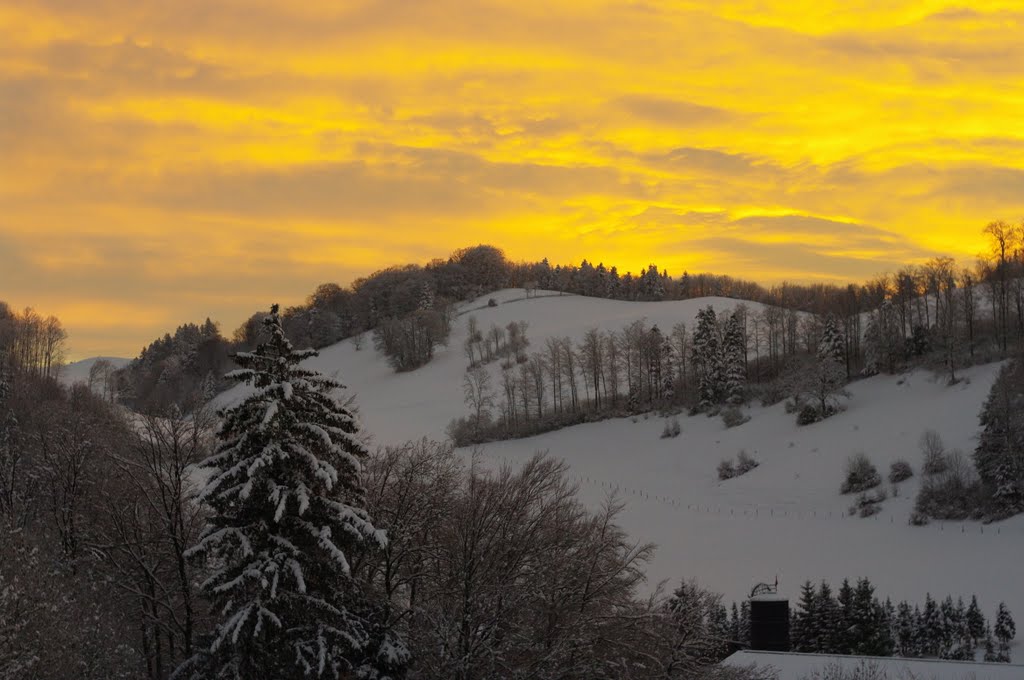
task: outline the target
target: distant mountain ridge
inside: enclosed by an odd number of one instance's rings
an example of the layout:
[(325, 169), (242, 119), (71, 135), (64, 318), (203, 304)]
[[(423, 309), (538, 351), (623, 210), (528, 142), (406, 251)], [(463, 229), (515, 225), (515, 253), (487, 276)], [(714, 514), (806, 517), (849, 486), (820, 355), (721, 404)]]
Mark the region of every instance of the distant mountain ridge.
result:
[(59, 370), (59, 380), (64, 384), (69, 386), (79, 382), (84, 383), (88, 383), (89, 373), (92, 368), (98, 361), (105, 360), (111, 363), (115, 369), (120, 369), (127, 365), (132, 359), (117, 357), (98, 356), (84, 359), (66, 364)]

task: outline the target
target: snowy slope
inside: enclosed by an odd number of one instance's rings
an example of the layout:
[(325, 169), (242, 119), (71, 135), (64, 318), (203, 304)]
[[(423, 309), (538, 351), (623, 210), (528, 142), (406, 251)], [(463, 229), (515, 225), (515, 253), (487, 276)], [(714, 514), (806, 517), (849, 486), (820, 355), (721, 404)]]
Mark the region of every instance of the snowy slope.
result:
[[(751, 421), (728, 431), (717, 418), (680, 417), (683, 433), (676, 439), (660, 440), (661, 418), (618, 419), (573, 427), (532, 438), (488, 445), (483, 453), (491, 462), (516, 464), (541, 449), (566, 460), (579, 481), (583, 500), (599, 505), (614, 488), (626, 506), (620, 520), (635, 540), (657, 542), (659, 547), (648, 574), (653, 583), (691, 578), (733, 600), (741, 600), (754, 584), (778, 577), (784, 590), (795, 596), (802, 581), (868, 576), (884, 596), (922, 600), (927, 591), (939, 596), (976, 594), (991, 617), (1001, 598), (1019, 616), (1024, 615), (1024, 584), (1019, 576), (1024, 560), (1024, 517), (985, 527), (975, 523), (907, 526), (918, 477), (902, 483), (899, 495), (884, 502), (882, 513), (868, 520), (846, 516), (852, 499), (838, 493), (847, 456), (864, 451), (886, 476), (890, 462), (903, 456), (919, 469), (918, 439), (925, 428), (938, 430), (948, 446), (971, 453), (978, 431), (978, 412), (1000, 366), (992, 364), (963, 371), (964, 382), (950, 388), (922, 370), (902, 377), (880, 376), (852, 383), (848, 411), (821, 423), (799, 429), (781, 405), (750, 408)], [(462, 350), (465, 332), (465, 314), (455, 323), (449, 347), (440, 349), (432, 363), (411, 373), (395, 374), (369, 343), (358, 353), (349, 340), (325, 349), (309, 365), (339, 377), (356, 396), (365, 426), (382, 445), (425, 436), (440, 438), (451, 418), (465, 414), (460, 383), (467, 363)], [(522, 291), (512, 290), (493, 295), (502, 304), (487, 308), (485, 298), (468, 305), (482, 330), (514, 320), (527, 320), (532, 351), (542, 347), (546, 337), (567, 335), (578, 340), (591, 326), (614, 331), (640, 317), (666, 330), (681, 320), (691, 327), (697, 309), (711, 303), (721, 313), (739, 302), (720, 298), (651, 303), (638, 303), (558, 295), (522, 300)], [(762, 464), (745, 476), (724, 482), (717, 480), (717, 462), (734, 457), (743, 448)], [(217, 405), (234, 403), (246, 392), (242, 386), (218, 396)]]
[(92, 357), (64, 365), (61, 369), (59, 374), (59, 378), (61, 382), (67, 385), (71, 385), (77, 382), (87, 382), (90, 370), (97, 361), (103, 360), (107, 360), (116, 368), (122, 368), (132, 360), (128, 359), (115, 357)]
[[(644, 319), (667, 332), (679, 320), (691, 325), (698, 310), (711, 303), (717, 311), (731, 310), (739, 301), (723, 298), (711, 298), (666, 302), (627, 302), (567, 295), (541, 291), (537, 298), (523, 299), (523, 291), (512, 289), (498, 292), (463, 305), (453, 327), (448, 347), (439, 347), (430, 363), (412, 372), (396, 374), (373, 348), (372, 338), (367, 337), (362, 351), (356, 351), (350, 339), (320, 350), (320, 356), (309, 361), (309, 366), (340, 379), (357, 398), (363, 423), (380, 444), (391, 444), (424, 437), (443, 438), (446, 426), (453, 418), (465, 415), (461, 382), (468, 362), (463, 350), (468, 314), (474, 314), (483, 333), (495, 323), (503, 327), (511, 321), (527, 320), (528, 351), (542, 351), (546, 337), (567, 336), (579, 341), (590, 327), (616, 331), (638, 319)], [(218, 396), (214, 404), (219, 406), (236, 402), (247, 391), (243, 388), (235, 388)], [(501, 304), (488, 308), (487, 300), (492, 297)], [(494, 362), (490, 367), (495, 376), (501, 371)], [(761, 305), (746, 303), (753, 312)]]

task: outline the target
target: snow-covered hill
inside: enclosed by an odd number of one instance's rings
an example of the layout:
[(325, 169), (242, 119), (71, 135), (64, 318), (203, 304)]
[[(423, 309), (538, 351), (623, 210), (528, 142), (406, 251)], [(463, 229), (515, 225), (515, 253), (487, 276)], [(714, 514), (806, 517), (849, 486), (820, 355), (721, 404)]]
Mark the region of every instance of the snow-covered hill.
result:
[(59, 372), (59, 377), (60, 381), (67, 385), (71, 385), (77, 382), (88, 382), (89, 373), (94, 364), (101, 360), (109, 361), (115, 369), (119, 369), (130, 363), (130, 359), (114, 357), (92, 357), (64, 365)]
[[(754, 583), (779, 579), (783, 589), (795, 597), (802, 581), (868, 576), (883, 596), (923, 600), (926, 591), (939, 596), (977, 594), (990, 616), (1001, 599), (1018, 615), (1024, 615), (1024, 585), (1019, 574), (1024, 561), (1024, 517), (984, 527), (976, 523), (909, 526), (907, 521), (919, 481), (917, 476), (900, 485), (899, 495), (884, 501), (882, 513), (866, 520), (847, 515), (853, 498), (838, 493), (847, 457), (861, 451), (869, 456), (884, 476), (893, 460), (903, 457), (919, 470), (918, 440), (925, 429), (935, 429), (950, 447), (972, 452), (978, 430), (978, 413), (1000, 366), (992, 364), (963, 371), (964, 381), (951, 387), (922, 370), (903, 376), (880, 376), (852, 383), (847, 411), (819, 424), (799, 428), (782, 405), (749, 408), (750, 422), (728, 430), (718, 418), (680, 416), (683, 433), (675, 439), (659, 439), (664, 422), (656, 416), (612, 420), (573, 427), (531, 438), (488, 445), (483, 452), (487, 461), (516, 463), (542, 450), (566, 460), (579, 480), (583, 500), (597, 506), (614, 490), (626, 506), (620, 520), (633, 538), (660, 546), (648, 573), (652, 582), (693, 578), (733, 600), (742, 599)], [(480, 329), (525, 319), (533, 349), (539, 349), (550, 335), (580, 339), (589, 327), (616, 330), (641, 317), (665, 330), (681, 320), (691, 327), (697, 310), (710, 303), (721, 313), (739, 303), (722, 297), (648, 304), (559, 295), (522, 299), (522, 291), (511, 290), (492, 295), (500, 304), (488, 308), (485, 298), (465, 306), (447, 348), (441, 348), (432, 363), (411, 373), (395, 374), (369, 343), (359, 352), (349, 340), (323, 350), (309, 365), (340, 378), (356, 396), (364, 424), (381, 445), (427, 436), (440, 439), (449, 420), (464, 414), (461, 383), (467, 360), (463, 353), (466, 313), (476, 314)], [(734, 458), (742, 448), (762, 464), (742, 477), (720, 483), (715, 468), (723, 458)], [(217, 397), (218, 406), (239, 400), (245, 388), (236, 388)]]

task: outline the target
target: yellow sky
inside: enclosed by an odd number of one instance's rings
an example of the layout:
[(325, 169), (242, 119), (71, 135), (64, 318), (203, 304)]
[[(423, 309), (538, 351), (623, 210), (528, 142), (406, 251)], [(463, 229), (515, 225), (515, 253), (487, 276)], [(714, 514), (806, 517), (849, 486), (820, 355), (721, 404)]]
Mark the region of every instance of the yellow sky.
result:
[(983, 248), (980, 232), (986, 221), (1024, 216), (1024, 2), (741, 0), (730, 1), (432, 0), (0, 0), (0, 300), (60, 315), (71, 332), (71, 356), (134, 355), (150, 340), (181, 322), (213, 317), (227, 330), (272, 301), (294, 305), (322, 281), (347, 282), (384, 265), (429, 259), (480, 241), (500, 245), (513, 259), (595, 260), (635, 271), (653, 261), (670, 271), (711, 270), (764, 281), (861, 279), (940, 252), (968, 260)]

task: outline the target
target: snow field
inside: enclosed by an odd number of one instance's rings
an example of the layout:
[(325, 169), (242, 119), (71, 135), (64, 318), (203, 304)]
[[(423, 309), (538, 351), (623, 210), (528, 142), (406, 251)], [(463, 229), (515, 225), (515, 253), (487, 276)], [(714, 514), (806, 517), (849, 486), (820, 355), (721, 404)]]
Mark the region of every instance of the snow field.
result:
[[(1024, 516), (986, 527), (973, 522), (912, 527), (907, 522), (921, 478), (918, 439), (927, 428), (939, 432), (948, 450), (959, 449), (969, 458), (979, 430), (978, 414), (999, 369), (996, 363), (962, 371), (963, 382), (951, 387), (923, 370), (900, 376), (879, 376), (851, 383), (847, 411), (814, 425), (798, 427), (782, 405), (749, 407), (750, 422), (727, 430), (719, 418), (678, 416), (683, 431), (678, 438), (659, 439), (665, 421), (653, 414), (580, 425), (530, 438), (485, 445), (482, 456), (494, 465), (517, 465), (540, 450), (566, 460), (580, 488), (580, 499), (596, 508), (614, 491), (625, 506), (619, 520), (634, 540), (659, 546), (648, 571), (650, 586), (692, 578), (731, 601), (743, 599), (754, 584), (779, 577), (781, 588), (794, 600), (803, 581), (827, 579), (836, 587), (843, 578), (869, 577), (881, 596), (920, 602), (928, 591), (935, 597), (976, 595), (989, 617), (1002, 599), (1018, 617), (1024, 615)], [(548, 336), (568, 336), (578, 341), (590, 327), (616, 331), (638, 318), (667, 331), (680, 320), (692, 330), (696, 311), (710, 303), (721, 314), (740, 302), (722, 297), (666, 302), (627, 302), (545, 293), (526, 301), (520, 289), (485, 296), (462, 307), (447, 347), (439, 347), (432, 362), (416, 371), (397, 375), (374, 350), (369, 336), (361, 352), (348, 340), (324, 349), (308, 365), (341, 380), (355, 396), (363, 423), (377, 445), (396, 444), (425, 436), (440, 439), (449, 420), (465, 414), (461, 384), (468, 360), (463, 354), (467, 314), (475, 314), (480, 330), (521, 320), (527, 321), (528, 352), (541, 351)], [(899, 485), (896, 497), (887, 481), (882, 484), (889, 494), (879, 514), (867, 519), (847, 516), (855, 497), (838, 494), (848, 456), (863, 451), (886, 480), (891, 462), (904, 457), (914, 468), (915, 476)], [(742, 448), (761, 465), (742, 476), (720, 483), (715, 467), (725, 458), (733, 459)], [(218, 407), (238, 401), (246, 390), (238, 386), (216, 398)], [(757, 303), (746, 303), (752, 313), (761, 309)], [(500, 369), (493, 363), (489, 368), (496, 379)], [(501, 304), (487, 307), (490, 296)]]

